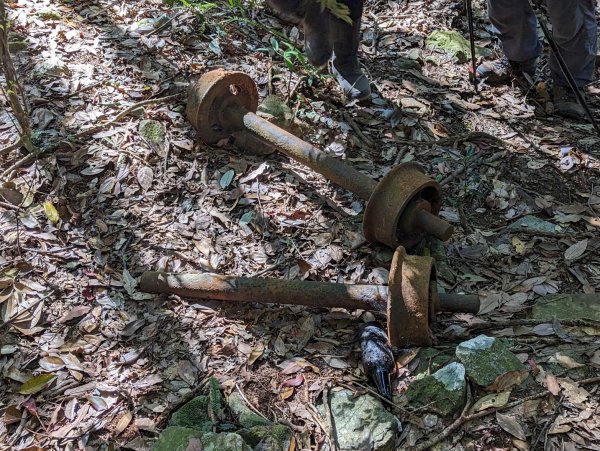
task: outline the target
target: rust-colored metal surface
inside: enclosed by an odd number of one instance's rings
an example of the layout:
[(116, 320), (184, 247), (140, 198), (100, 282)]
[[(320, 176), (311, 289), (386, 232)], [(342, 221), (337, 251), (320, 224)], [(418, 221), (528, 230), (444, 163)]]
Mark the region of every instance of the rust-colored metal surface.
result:
[(230, 106), (240, 106), (249, 111), (256, 111), (258, 104), (258, 93), (254, 81), (247, 75), (241, 72), (218, 69), (205, 74), (195, 83), (191, 83), (188, 89), (188, 98), (186, 113), (189, 121), (198, 131), (202, 139), (209, 144), (214, 144), (222, 139), (230, 137), (233, 133), (242, 129), (228, 121), (224, 120), (223, 115)]
[(433, 235), (444, 241), (450, 238), (453, 232), (453, 227), (448, 223), (437, 217), (441, 204), (441, 188), (439, 184), (428, 177), (419, 164), (413, 163), (406, 163), (395, 167), (377, 184), (367, 205), (364, 216), (363, 232), (368, 241), (383, 243), (393, 248), (400, 246), (410, 248), (416, 245), (428, 234)]
[(233, 137), (240, 147), (253, 149), (270, 146), (323, 175), (328, 179), (367, 201), (363, 226), (364, 234), (369, 241), (384, 244), (392, 248), (402, 245), (410, 248), (416, 245), (426, 235), (433, 235), (445, 241), (452, 235), (453, 227), (437, 216), (441, 201), (441, 190), (439, 184), (427, 177), (418, 165), (411, 163), (400, 165), (391, 170), (379, 183), (357, 170), (255, 114), (257, 103), (257, 89), (250, 77), (243, 73), (218, 70), (207, 73), (190, 86), (187, 114), (192, 125), (197, 128), (202, 139), (211, 145), (226, 137)]
[(144, 272), (139, 286), (142, 292), (174, 294), (184, 297), (200, 299), (211, 299), (232, 302), (249, 302), (302, 305), (319, 308), (335, 307), (351, 309), (360, 309), (387, 312), (389, 341), (395, 346), (414, 345), (426, 345), (432, 342), (428, 323), (433, 321), (437, 312), (450, 304), (452, 311), (477, 313), (479, 309), (478, 296), (437, 294), (433, 261), (430, 257), (408, 256), (403, 248), (399, 248), (394, 257), (388, 286), (339, 284), (322, 282), (234, 277), (210, 274), (174, 274), (158, 272)]
[(333, 157), (274, 124), (271, 123), (251, 112), (244, 111), (240, 108), (230, 108), (227, 115), (232, 121), (240, 120), (246, 130), (253, 132), (262, 139), (269, 142), (280, 151), (289, 157), (307, 166), (338, 185), (352, 192), (364, 200), (368, 200), (376, 184), (374, 180), (340, 160)]
[(140, 286), (141, 291), (151, 293), (168, 293), (190, 298), (207, 299), (235, 302), (250, 302), (301, 305), (320, 308), (341, 307), (351, 309), (365, 309), (379, 311), (384, 311), (387, 297), (387, 287), (372, 285), (355, 285), (308, 281), (269, 279), (234, 277), (204, 273), (184, 274), (176, 274), (157, 272), (144, 272), (141, 277)]
[(393, 347), (401, 347), (410, 344), (420, 346), (428, 346), (432, 344), (432, 336), (428, 325), (436, 318), (433, 309), (433, 304), (437, 296), (436, 292), (431, 296), (430, 288), (435, 278), (435, 271), (433, 258), (407, 255), (403, 247), (399, 247), (394, 254), (390, 271), (388, 306), (387, 310), (388, 318), (388, 337)]

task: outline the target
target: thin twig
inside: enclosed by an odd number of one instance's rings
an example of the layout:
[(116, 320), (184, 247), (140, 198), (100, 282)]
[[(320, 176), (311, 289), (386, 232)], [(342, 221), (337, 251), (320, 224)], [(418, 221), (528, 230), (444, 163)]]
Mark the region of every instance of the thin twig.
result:
[[(551, 393), (547, 390), (542, 391), (507, 404), (501, 407), (496, 408), (483, 411), (468, 415), (465, 415), (465, 411), (450, 425), (439, 434), (427, 441), (413, 448), (414, 451), (424, 451), (431, 448), (435, 445), (443, 440), (463, 425), (474, 420), (493, 414), (499, 411), (506, 410), (522, 404), (525, 402), (551, 395)], [(581, 385), (587, 385), (600, 383), (600, 377), (591, 377), (593, 378), (583, 379), (579, 381), (575, 381), (576, 384)]]
[(22, 139), (20, 137), (16, 142), (5, 147), (1, 149), (0, 150), (0, 156), (7, 154), (23, 145)]
[(1, 178), (7, 180), (11, 180), (14, 176), (17, 170), (21, 167), (29, 163), (33, 160), (37, 159), (37, 157), (42, 153), (39, 151), (35, 151), (27, 155), (22, 158), (16, 162), (4, 171), (0, 177)]
[(130, 106), (124, 110), (112, 119), (101, 124), (82, 131), (76, 134), (69, 137), (68, 140), (75, 140), (96, 133), (117, 122), (121, 119), (126, 116), (133, 111), (143, 106), (151, 104), (163, 102), (177, 98), (182, 95), (179, 93), (159, 98), (149, 99), (136, 103)]
[(348, 113), (343, 113), (344, 120), (347, 122), (356, 133), (364, 144), (369, 148), (374, 148), (374, 143), (372, 139), (364, 134), (358, 125), (351, 117)]
[(255, 413), (260, 416), (264, 419), (269, 422), (272, 422), (256, 408), (250, 402), (246, 397), (238, 385), (239, 384), (235, 384), (236, 388), (242, 398), (249, 408)]

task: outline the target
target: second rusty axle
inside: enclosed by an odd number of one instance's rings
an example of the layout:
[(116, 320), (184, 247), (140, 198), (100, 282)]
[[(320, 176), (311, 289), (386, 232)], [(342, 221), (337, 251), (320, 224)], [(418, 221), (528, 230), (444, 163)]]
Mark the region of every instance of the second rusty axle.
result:
[(448, 240), (453, 232), (453, 226), (437, 216), (441, 205), (441, 186), (425, 175), (420, 166), (413, 163), (407, 163), (396, 166), (378, 182), (348, 165), (255, 114), (258, 103), (258, 92), (255, 84), (249, 76), (241, 72), (234, 72), (218, 69), (206, 73), (195, 83), (191, 83), (188, 94), (187, 117), (206, 143), (214, 144), (225, 138), (240, 136), (268, 144), (295, 160), (307, 166), (366, 201), (363, 226), (364, 236), (370, 241), (384, 244), (395, 249), (400, 245), (411, 248), (417, 244), (427, 235), (432, 235), (444, 241)]
[(176, 294), (183, 297), (229, 301), (304, 305), (312, 307), (337, 307), (351, 309), (361, 309), (386, 312), (388, 321), (388, 335), (392, 346), (419, 345), (430, 345), (432, 341), (429, 325), (440, 311), (477, 313), (479, 309), (479, 297), (475, 295), (456, 295), (438, 294), (433, 259), (428, 257), (410, 256), (400, 246), (394, 255), (388, 285), (355, 285), (308, 281), (232, 277), (212, 274), (175, 274), (156, 272), (144, 272), (141, 278), (140, 288), (143, 292)]

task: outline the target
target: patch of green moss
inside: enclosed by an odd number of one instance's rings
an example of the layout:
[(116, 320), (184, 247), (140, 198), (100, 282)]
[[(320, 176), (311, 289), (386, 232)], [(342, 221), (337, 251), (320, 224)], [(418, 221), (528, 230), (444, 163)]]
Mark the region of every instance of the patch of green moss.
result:
[(557, 294), (555, 295), (548, 295), (536, 300), (532, 310), (532, 315), (534, 319), (545, 320), (551, 320), (555, 317), (560, 320), (567, 320), (588, 319), (600, 321), (600, 302), (598, 302), (598, 297), (585, 294)]
[(139, 127), (139, 132), (141, 136), (149, 142), (158, 145), (162, 145), (164, 142), (166, 134), (166, 130), (163, 124), (159, 121), (146, 119), (141, 121)]
[(219, 419), (223, 419), (224, 417), (223, 399), (218, 381), (212, 376), (209, 381), (209, 389), (210, 407), (211, 411), (215, 418)]
[(187, 451), (189, 443), (191, 439), (199, 439), (204, 433), (195, 429), (176, 426), (172, 426), (163, 430), (158, 439), (154, 444), (151, 451)]
[[(287, 426), (279, 424), (275, 424), (271, 426), (267, 426), (261, 425), (250, 428), (237, 431), (250, 446), (255, 447), (260, 443), (264, 443), (269, 442), (270, 446), (268, 449), (272, 450), (277, 449), (284, 449), (286, 444), (288, 444), (291, 437), (291, 431)], [(277, 447), (272, 445), (277, 444)]]
[(175, 412), (171, 417), (169, 423), (170, 426), (176, 426), (190, 428), (206, 432), (212, 431), (213, 427), (213, 423), (208, 416), (208, 406), (209, 400), (207, 396), (198, 396), (187, 403)]
[(50, 9), (43, 9), (39, 11), (38, 11), (37, 15), (40, 19), (45, 20), (60, 20), (62, 15), (58, 12)]

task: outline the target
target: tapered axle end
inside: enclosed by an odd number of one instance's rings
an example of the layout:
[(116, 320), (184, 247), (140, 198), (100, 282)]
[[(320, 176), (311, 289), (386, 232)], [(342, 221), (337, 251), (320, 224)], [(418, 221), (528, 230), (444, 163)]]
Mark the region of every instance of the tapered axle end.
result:
[(371, 242), (381, 243), (395, 249), (400, 246), (410, 249), (416, 246), (428, 235), (433, 235), (445, 241), (453, 234), (453, 227), (443, 220), (437, 217), (441, 204), (441, 188), (439, 184), (427, 176), (421, 166), (415, 163), (406, 163), (395, 167), (378, 183), (368, 201), (364, 216), (363, 231), (367, 239)]

